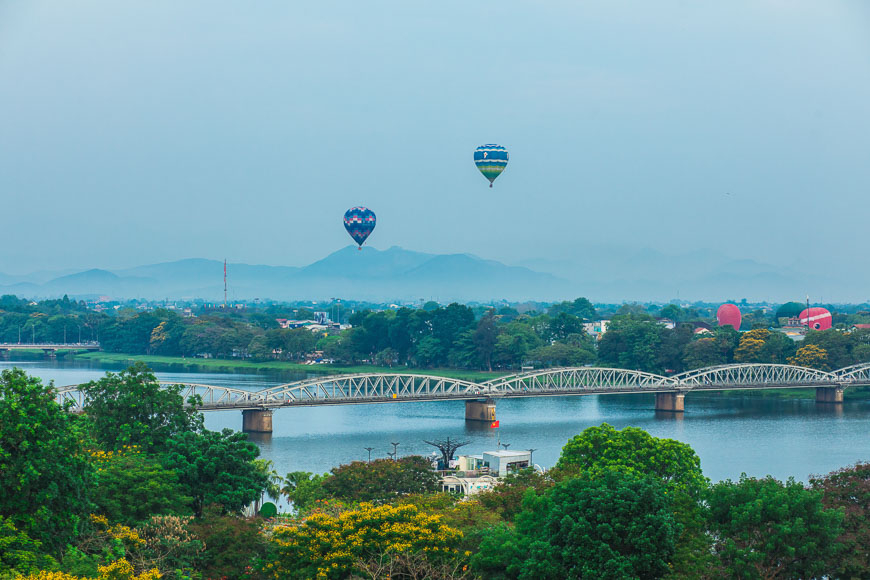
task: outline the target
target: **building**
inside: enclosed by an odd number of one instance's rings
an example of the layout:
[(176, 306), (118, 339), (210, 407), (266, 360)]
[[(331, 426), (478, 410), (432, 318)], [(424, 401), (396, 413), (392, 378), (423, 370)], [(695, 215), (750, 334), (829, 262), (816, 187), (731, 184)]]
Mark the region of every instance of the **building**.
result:
[(491, 489), (498, 483), (498, 478), (491, 475), (463, 476), (459, 474), (445, 474), (442, 479), (441, 489), (443, 492), (460, 493), (467, 497), (471, 496), (480, 492)]
[(500, 477), (506, 476), (510, 472), (517, 471), (531, 466), (531, 453), (527, 451), (516, 451), (501, 450), (485, 452), (480, 455), (459, 456), (457, 466), (460, 471), (476, 471)]
[(584, 323), (583, 325), (585, 332), (594, 338), (599, 339), (607, 330), (610, 321), (608, 320), (593, 321), (595, 322)]

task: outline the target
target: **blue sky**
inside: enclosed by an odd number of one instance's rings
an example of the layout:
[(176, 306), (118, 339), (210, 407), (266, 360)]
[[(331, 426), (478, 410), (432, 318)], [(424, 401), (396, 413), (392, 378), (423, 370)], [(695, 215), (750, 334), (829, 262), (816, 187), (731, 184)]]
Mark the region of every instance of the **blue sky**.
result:
[[(340, 223), (345, 208), (361, 204), (374, 209), (380, 221), (369, 243), (440, 253), (466, 252), (511, 263), (535, 257), (565, 258), (599, 244), (674, 252), (702, 248), (781, 265), (831, 263), (832, 272), (845, 272), (849, 263), (865, 269), (870, 212), (870, 4), (862, 1), (595, 2), (289, 2), (153, 1), (148, 2), (0, 0), (0, 191), (4, 243), (0, 245), (0, 272), (20, 273), (47, 268), (123, 267), (194, 256), (254, 263), (300, 266), (350, 243)], [(482, 143), (500, 143), (510, 150), (511, 162), (491, 190), (472, 164), (472, 150)]]

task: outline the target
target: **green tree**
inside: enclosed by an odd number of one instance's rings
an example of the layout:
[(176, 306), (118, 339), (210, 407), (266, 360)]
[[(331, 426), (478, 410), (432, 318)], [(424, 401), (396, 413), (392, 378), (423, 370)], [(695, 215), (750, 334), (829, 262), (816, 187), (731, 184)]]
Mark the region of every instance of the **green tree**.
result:
[(228, 512), (237, 512), (260, 497), (269, 484), (267, 475), (253, 462), (259, 454), (257, 446), (247, 440), (246, 434), (225, 429), (219, 432), (205, 430), (200, 433), (186, 431), (167, 441), (161, 461), (166, 468), (176, 471), (186, 494), (193, 498), (194, 513), (201, 515), (204, 505), (217, 504)]
[(613, 317), (607, 331), (602, 337), (599, 343), (599, 359), (603, 364), (619, 368), (641, 370), (649, 372), (663, 372), (659, 355), (665, 328), (657, 323), (651, 316), (638, 314), (628, 314)]
[[(524, 499), (523, 510), (517, 517), (517, 540), (502, 531), (498, 534), (506, 543), (498, 547), (489, 542), (482, 544), (481, 551), (494, 549), (512, 556), (513, 561), (505, 563), (502, 577), (535, 580), (622, 578), (654, 579), (664, 576), (669, 570), (669, 562), (675, 551), (679, 526), (674, 520), (664, 487), (657, 481), (641, 476), (613, 471), (606, 471), (595, 477), (581, 476), (558, 483), (552, 490), (540, 496), (530, 490)], [(474, 555), (471, 566), (478, 572), (484, 566), (493, 568), (493, 562)]]
[(703, 337), (684, 345), (683, 363), (686, 369), (696, 369), (711, 366), (719, 365), (727, 363), (727, 353), (720, 341), (713, 337)]
[(187, 515), (191, 513), (192, 497), (186, 496), (175, 472), (166, 469), (154, 458), (141, 453), (132, 452), (112, 455), (99, 463), (99, 470), (93, 499), (97, 513), (104, 515), (112, 522), (130, 526), (134, 526), (145, 521), (154, 515)]
[(583, 297), (580, 297), (573, 301), (567, 301), (552, 305), (548, 310), (548, 314), (552, 317), (556, 317), (561, 313), (565, 313), (580, 318), (581, 320), (588, 321), (596, 320), (599, 316), (595, 308), (589, 300)]
[(833, 560), (832, 577), (841, 578), (870, 578), (870, 519), (870, 463), (860, 463), (853, 466), (840, 469), (826, 475), (811, 477), (810, 482), (813, 489), (822, 493), (822, 501), (825, 507), (831, 509), (840, 509), (844, 511), (843, 529), (838, 539), (841, 549)]
[(618, 430), (605, 423), (597, 427), (590, 427), (567, 442), (554, 469), (563, 474), (585, 473), (593, 477), (605, 472), (614, 470), (652, 477), (660, 480), (670, 489), (680, 491), (697, 499), (706, 488), (708, 483), (701, 470), (699, 457), (689, 445), (672, 439), (657, 438), (636, 427), (628, 427)]
[(51, 557), (44, 554), (40, 543), (17, 529), (11, 521), (0, 516), (0, 578), (14, 578), (35, 573), (39, 570), (53, 567), (57, 564)]
[(281, 491), (294, 505), (297, 510), (306, 510), (313, 506), (316, 501), (327, 497), (327, 493), (323, 486), (323, 482), (329, 477), (329, 474), (318, 475), (307, 472), (297, 471), (286, 474), (284, 478), (285, 484)]
[(715, 549), (725, 567), (728, 577), (752, 579), (775, 578), (818, 578), (829, 574), (833, 571), (830, 563), (838, 550), (836, 539), (841, 533), (843, 512), (824, 508), (821, 492), (806, 489), (799, 483), (790, 478), (785, 484), (770, 477), (761, 479), (749, 478), (743, 475), (737, 483), (727, 480), (713, 485), (707, 500), (710, 511), (710, 532), (716, 540)]
[(539, 495), (554, 485), (553, 479), (531, 468), (527, 468), (514, 473), (509, 474), (500, 480), (494, 488), (482, 492), (476, 495), (476, 500), (488, 509), (499, 513), (504, 521), (511, 521), (521, 512), (523, 497), (528, 489), (534, 489)]
[(0, 491), (0, 517), (6, 517), (19, 530), (40, 543), (53, 554), (59, 554), (64, 546), (75, 537), (91, 508), (90, 493), (94, 476), (94, 469), (84, 448), (84, 436), (76, 418), (56, 403), (52, 387), (43, 385), (40, 379), (28, 376), (20, 368), (0, 372)]
[(135, 445), (147, 452), (158, 452), (164, 448), (168, 439), (189, 431), (199, 431), (202, 427), (202, 418), (195, 408), (196, 400), (187, 401), (191, 406), (185, 406), (180, 385), (161, 386), (149, 368), (141, 362), (117, 374), (108, 373), (104, 378), (84, 384), (80, 387), (86, 396), (85, 411), (92, 422), (95, 438), (102, 447), (110, 450), (119, 449), (127, 445)]
[(477, 349), (478, 356), (487, 370), (492, 371), (492, 356), (495, 349), (498, 334), (498, 330), (493, 312), (491, 309), (481, 318), (474, 332), (473, 341)]
[(435, 492), (438, 488), (439, 478), (426, 458), (418, 456), (406, 456), (395, 461), (387, 459), (378, 459), (369, 463), (357, 461), (331, 469), (332, 476), (325, 479), (322, 484), (325, 491), (333, 497), (344, 500), (370, 502), (387, 502), (403, 495)]

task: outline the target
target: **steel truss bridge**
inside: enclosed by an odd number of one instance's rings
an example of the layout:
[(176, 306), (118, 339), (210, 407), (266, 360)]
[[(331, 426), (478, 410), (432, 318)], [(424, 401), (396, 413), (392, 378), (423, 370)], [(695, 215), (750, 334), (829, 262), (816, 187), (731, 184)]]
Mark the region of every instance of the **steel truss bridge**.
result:
[[(817, 388), (817, 399), (821, 402), (842, 402), (842, 390), (851, 386), (870, 386), (870, 362), (828, 372), (804, 367), (776, 364), (732, 364), (699, 369), (668, 377), (639, 371), (596, 367), (552, 368), (505, 376), (480, 383), (457, 379), (417, 374), (387, 373), (337, 375), (312, 378), (255, 391), (203, 384), (161, 382), (166, 385), (180, 385), (185, 400), (197, 395), (201, 402), (196, 406), (203, 411), (236, 409), (241, 410), (268, 410), (285, 407), (451, 400), (480, 401), (494, 401), (500, 398), (628, 393), (651, 393), (681, 396), (693, 391), (715, 391), (745, 389)], [(77, 385), (57, 388), (57, 400), (62, 403), (70, 401), (72, 411), (83, 411), (86, 397)], [(839, 393), (839, 400), (820, 398), (818, 393)], [(682, 411), (682, 397), (678, 408), (660, 407), (667, 410)]]

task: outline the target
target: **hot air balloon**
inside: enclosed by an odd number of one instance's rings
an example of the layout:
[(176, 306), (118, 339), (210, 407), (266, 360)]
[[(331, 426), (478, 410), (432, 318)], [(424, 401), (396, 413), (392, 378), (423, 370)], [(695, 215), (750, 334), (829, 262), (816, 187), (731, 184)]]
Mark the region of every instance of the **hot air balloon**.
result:
[(717, 320), (720, 327), (729, 326), (739, 331), (741, 325), (742, 317), (741, 313), (738, 307), (733, 304), (728, 303), (721, 305), (717, 311)]
[(832, 328), (832, 315), (827, 309), (819, 307), (812, 307), (802, 311), (799, 316), (801, 325), (803, 325), (815, 330), (826, 330)]
[(345, 212), (344, 217), (344, 226), (348, 233), (359, 246), (359, 250), (374, 229), (376, 224), (376, 216), (374, 212), (364, 207), (353, 207)]
[(502, 172), (506, 167), (509, 157), (508, 152), (504, 147), (494, 144), (488, 144), (478, 147), (474, 152), (474, 160), (475, 164), (484, 177), (490, 181), (490, 187), (492, 187), (492, 183)]

